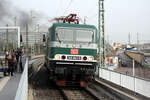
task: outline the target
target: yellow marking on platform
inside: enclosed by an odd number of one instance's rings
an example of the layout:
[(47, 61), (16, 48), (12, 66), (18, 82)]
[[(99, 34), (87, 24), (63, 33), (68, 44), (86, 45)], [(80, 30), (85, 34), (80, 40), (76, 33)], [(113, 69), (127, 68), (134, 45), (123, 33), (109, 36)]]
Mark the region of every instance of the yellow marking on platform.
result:
[(10, 78), (10, 77), (7, 76), (7, 77), (2, 78), (0, 82), (0, 92), (1, 92)]

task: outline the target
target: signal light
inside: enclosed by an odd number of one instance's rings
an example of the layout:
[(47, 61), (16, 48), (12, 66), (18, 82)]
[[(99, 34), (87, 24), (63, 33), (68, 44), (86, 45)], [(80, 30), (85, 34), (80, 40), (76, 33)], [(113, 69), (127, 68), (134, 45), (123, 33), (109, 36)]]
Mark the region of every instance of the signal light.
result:
[(22, 33), (20, 36), (20, 42), (24, 41), (22, 39)]
[(85, 56), (84, 55), (83, 60), (87, 60), (87, 57)]
[(43, 35), (43, 42), (47, 41), (46, 40), (46, 37), (44, 33)]
[(66, 60), (66, 56), (64, 55), (60, 58), (64, 60), (65, 58)]

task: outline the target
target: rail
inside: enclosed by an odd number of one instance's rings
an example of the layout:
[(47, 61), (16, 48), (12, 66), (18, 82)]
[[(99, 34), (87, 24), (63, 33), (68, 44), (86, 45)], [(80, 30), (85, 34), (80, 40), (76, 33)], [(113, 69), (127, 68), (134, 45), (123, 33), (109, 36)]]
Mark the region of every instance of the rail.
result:
[(142, 79), (144, 78), (135, 77), (127, 75), (120, 73), (110, 70), (102, 68), (99, 68), (99, 77), (106, 80), (111, 82), (120, 86), (128, 89), (135, 92), (140, 94), (146, 97), (150, 98), (150, 91), (149, 93), (150, 87), (150, 80)]
[(43, 57), (44, 59), (45, 55), (41, 55), (43, 54), (39, 55), (31, 56), (31, 60), (32, 59), (42, 58)]
[(44, 62), (44, 59), (38, 59), (30, 65), (32, 65), (32, 67), (34, 66), (38, 66), (43, 63), (41, 62)]
[(35, 60), (34, 61), (29, 63), (30, 66), (28, 68), (28, 72), (30, 73), (28, 77), (29, 80), (35, 73), (36, 75), (36, 72), (41, 68), (37, 66), (39, 66), (43, 64), (44, 60), (45, 59), (41, 59), (39, 58)]
[(27, 57), (26, 61), (23, 73), (21, 77), (21, 78), (18, 89), (16, 95), (15, 100), (27, 100), (28, 96), (28, 59)]

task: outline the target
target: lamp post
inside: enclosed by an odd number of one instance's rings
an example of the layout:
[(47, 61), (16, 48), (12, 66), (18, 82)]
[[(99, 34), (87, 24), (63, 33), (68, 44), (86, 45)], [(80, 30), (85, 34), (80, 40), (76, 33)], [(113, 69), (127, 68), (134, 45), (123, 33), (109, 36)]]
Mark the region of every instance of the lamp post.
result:
[(135, 76), (135, 60), (133, 58), (132, 62), (133, 60), (133, 76)]

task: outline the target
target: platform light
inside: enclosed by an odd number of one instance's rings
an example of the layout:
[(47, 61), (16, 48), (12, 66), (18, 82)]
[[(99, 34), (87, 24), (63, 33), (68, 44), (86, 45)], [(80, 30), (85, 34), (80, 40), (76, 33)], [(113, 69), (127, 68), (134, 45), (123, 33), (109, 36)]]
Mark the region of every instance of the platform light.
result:
[(22, 35), (21, 33), (20, 38), (20, 42), (23, 42)]
[(47, 41), (46, 40), (46, 37), (44, 33), (43, 35), (43, 42)]

